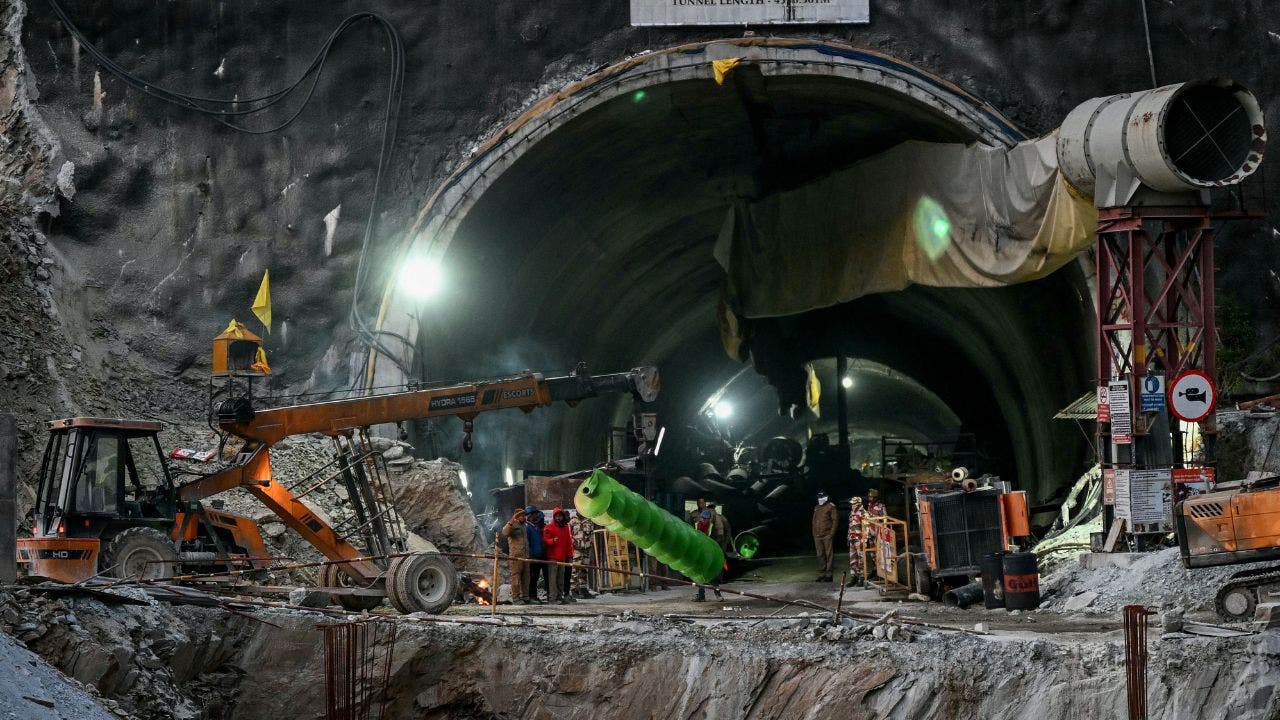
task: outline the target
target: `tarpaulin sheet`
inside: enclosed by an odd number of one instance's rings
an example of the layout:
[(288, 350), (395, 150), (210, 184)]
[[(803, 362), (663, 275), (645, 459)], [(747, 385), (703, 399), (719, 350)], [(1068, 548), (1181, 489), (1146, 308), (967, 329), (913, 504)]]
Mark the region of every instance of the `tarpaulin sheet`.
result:
[(1009, 148), (911, 141), (804, 186), (753, 202), (739, 202), (729, 211), (716, 246), (716, 258), (728, 273), (721, 319), (727, 350), (736, 355), (737, 319), (792, 315), (845, 302), (868, 294), (899, 290), (915, 284), (943, 287), (995, 287), (1042, 278), (1067, 263), (1092, 244), (1097, 215), (1091, 201), (1076, 194), (1058, 173), (1054, 134)]

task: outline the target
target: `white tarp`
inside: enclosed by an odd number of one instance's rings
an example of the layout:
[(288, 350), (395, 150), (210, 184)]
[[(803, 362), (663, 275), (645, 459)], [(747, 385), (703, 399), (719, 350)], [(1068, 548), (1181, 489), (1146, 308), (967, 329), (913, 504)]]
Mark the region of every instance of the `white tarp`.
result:
[(731, 334), (738, 319), (791, 315), (845, 302), (868, 294), (900, 290), (912, 284), (976, 288), (1001, 286), (1045, 277), (1092, 245), (1097, 213), (1091, 201), (1073, 192), (1057, 170), (1054, 134), (1010, 148), (910, 141), (810, 184), (751, 203), (740, 202), (728, 213), (716, 247), (716, 258), (728, 273), (722, 321)]
[(869, 22), (869, 0), (631, 0), (631, 25), (638, 26), (757, 25), (762, 24), (841, 24)]

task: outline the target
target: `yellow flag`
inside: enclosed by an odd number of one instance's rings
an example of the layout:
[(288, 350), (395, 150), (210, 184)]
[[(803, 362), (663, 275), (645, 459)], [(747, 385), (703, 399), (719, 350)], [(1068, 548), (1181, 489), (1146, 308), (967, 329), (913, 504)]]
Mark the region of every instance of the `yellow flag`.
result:
[(820, 410), (821, 384), (814, 367), (812, 363), (805, 365), (806, 375), (806, 403), (808, 407), (815, 416), (821, 417)]
[(264, 275), (259, 288), (252, 307), (253, 312), (265, 326), (268, 333), (271, 333), (272, 314), (269, 281), (269, 270), (265, 270)]
[(723, 85), (727, 76), (740, 62), (740, 58), (729, 58), (725, 59), (711, 61), (715, 80), (718, 85)]

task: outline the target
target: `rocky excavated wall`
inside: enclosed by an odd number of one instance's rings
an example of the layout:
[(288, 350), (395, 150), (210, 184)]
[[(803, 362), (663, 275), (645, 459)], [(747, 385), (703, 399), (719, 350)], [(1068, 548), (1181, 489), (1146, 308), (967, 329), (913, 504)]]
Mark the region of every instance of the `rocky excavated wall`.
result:
[[(887, 617), (879, 623), (847, 619), (838, 627), (827, 618), (794, 618), (710, 628), (684, 622), (627, 615), (548, 627), (501, 627), (403, 622), (395, 643), (386, 718), (620, 718), (756, 718), (948, 720), (965, 716), (1012, 720), (1070, 720), (1126, 716), (1123, 643), (1119, 633), (1060, 635), (1052, 642), (1028, 634), (995, 637), (917, 629)], [(5, 627), (69, 676), (96, 688), (121, 714), (141, 718), (226, 718), (315, 717), (323, 715), (323, 645), (316, 625), (334, 618), (297, 611), (271, 611), (252, 617), (202, 607), (108, 606), (94, 599), (50, 600), (21, 595), (4, 601)], [(1148, 675), (1151, 720), (1215, 719), (1264, 720), (1280, 714), (1274, 679), (1280, 670), (1280, 631), (1250, 637), (1162, 639), (1153, 631)]]

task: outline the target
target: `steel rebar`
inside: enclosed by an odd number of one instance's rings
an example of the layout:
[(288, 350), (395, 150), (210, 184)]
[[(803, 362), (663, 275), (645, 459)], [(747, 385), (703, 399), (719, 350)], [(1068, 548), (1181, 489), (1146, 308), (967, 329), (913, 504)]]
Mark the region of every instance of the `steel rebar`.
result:
[(1147, 618), (1155, 613), (1140, 605), (1128, 605), (1123, 608), (1124, 618), (1126, 677), (1129, 720), (1147, 720), (1146, 666), (1148, 658), (1146, 632)]

